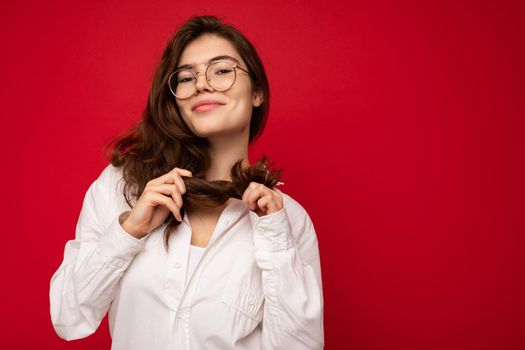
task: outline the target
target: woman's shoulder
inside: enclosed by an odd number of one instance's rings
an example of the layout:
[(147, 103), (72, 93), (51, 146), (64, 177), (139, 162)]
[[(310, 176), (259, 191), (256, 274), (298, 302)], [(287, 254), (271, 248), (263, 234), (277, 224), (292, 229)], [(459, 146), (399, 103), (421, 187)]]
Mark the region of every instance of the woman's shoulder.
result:
[(277, 190), (282, 196), (283, 200), (284, 208), (288, 217), (289, 217), (290, 221), (296, 225), (302, 226), (307, 226), (311, 225), (311, 218), (308, 212), (302, 204), (296, 199), (292, 195), (282, 192), (281, 190)]
[(97, 179), (97, 181), (98, 181), (104, 184), (109, 185), (117, 183), (121, 179), (122, 179), (123, 168), (122, 166), (118, 167), (114, 166), (113, 164), (109, 163), (104, 168), (99, 175)]
[[(121, 166), (117, 167), (110, 163), (108, 163), (100, 173), (98, 177), (95, 181), (103, 190), (109, 196), (109, 200), (115, 205), (118, 210), (128, 207), (124, 196), (125, 182), (123, 178), (123, 167)], [(128, 191), (129, 194), (129, 188)]]
[(313, 222), (309, 214), (303, 205), (291, 195), (278, 190), (277, 190), (282, 196), (284, 209), (288, 218), (295, 241), (301, 246), (306, 240), (316, 240), (317, 238)]
[(110, 163), (109, 162), (102, 170), (92, 184), (96, 186), (111, 191), (113, 196), (117, 192), (122, 192), (124, 184), (123, 177), (123, 166), (117, 167)]

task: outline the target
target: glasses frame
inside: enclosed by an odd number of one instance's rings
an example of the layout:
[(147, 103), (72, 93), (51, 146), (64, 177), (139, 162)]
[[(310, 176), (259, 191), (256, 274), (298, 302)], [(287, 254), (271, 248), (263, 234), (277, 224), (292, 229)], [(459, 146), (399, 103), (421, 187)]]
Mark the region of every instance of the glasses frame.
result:
[[(207, 84), (211, 87), (216, 91), (220, 91), (221, 92), (229, 90), (235, 83), (237, 75), (237, 68), (243, 71), (248, 74), (250, 74), (248, 70), (241, 67), (236, 63), (234, 63), (228, 60), (216, 60), (208, 63), (206, 69), (204, 73), (206, 80)], [(198, 72), (195, 74), (191, 69), (187, 68), (180, 68), (171, 73), (168, 79), (167, 84), (171, 93), (178, 99), (187, 99), (194, 95), (197, 90), (197, 81), (198, 75), (203, 74)], [(233, 69), (234, 73), (234, 78), (232, 84), (228, 88), (224, 89), (218, 89), (213, 86), (210, 82), (211, 78), (208, 75), (209, 67), (219, 62), (225, 62), (231, 65)], [(193, 75), (194, 79), (194, 83), (193, 85), (194, 89), (193, 93), (186, 97), (182, 98), (177, 96), (173, 90), (170, 83), (171, 80), (174, 75), (183, 70), (187, 70)]]

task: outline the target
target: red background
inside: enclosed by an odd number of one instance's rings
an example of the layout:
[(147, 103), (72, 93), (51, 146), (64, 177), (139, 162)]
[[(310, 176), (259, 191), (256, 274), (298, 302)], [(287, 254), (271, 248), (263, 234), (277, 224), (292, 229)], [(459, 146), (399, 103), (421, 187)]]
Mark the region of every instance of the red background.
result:
[(524, 70), (524, 5), (506, 1), (398, 1), (306, 2), (184, 1), (91, 1), (2, 2), (0, 6), (2, 39), (2, 219), (2, 349), (97, 349), (111, 346), (106, 322), (88, 339), (67, 343), (56, 336), (50, 323), (48, 295), (50, 278), (61, 262), (65, 242), (72, 238), (85, 191), (106, 165), (102, 152), (103, 143), (137, 121), (145, 103), (154, 67), (168, 39), (177, 27), (192, 14), (217, 14), (237, 26), (257, 47), (268, 71), (272, 92), (270, 121), (263, 137), (251, 148), (251, 161), (265, 152), (284, 168), (282, 189), (304, 205), (314, 221), (320, 244), (325, 304), (326, 349), (525, 349), (525, 256)]

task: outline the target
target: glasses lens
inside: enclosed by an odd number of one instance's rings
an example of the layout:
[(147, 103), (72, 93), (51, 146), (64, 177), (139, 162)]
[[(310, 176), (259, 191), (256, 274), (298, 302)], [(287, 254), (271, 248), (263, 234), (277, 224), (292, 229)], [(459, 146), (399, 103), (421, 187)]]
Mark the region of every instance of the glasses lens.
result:
[(207, 71), (207, 75), (209, 83), (215, 90), (223, 91), (229, 89), (233, 84), (235, 80), (236, 75), (235, 70), (232, 64), (226, 61), (219, 61), (211, 63)]
[(177, 72), (172, 75), (169, 82), (170, 87), (175, 96), (179, 98), (185, 98), (189, 97), (194, 93), (195, 85), (195, 77), (191, 71), (185, 69)]

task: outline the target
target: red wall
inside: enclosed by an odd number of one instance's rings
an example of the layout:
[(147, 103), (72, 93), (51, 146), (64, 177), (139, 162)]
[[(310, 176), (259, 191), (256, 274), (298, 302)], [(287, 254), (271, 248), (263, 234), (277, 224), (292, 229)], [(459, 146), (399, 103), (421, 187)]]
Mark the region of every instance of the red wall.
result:
[(271, 119), (264, 135), (251, 151), (252, 161), (265, 152), (284, 168), (282, 190), (296, 198), (310, 213), (317, 231), (321, 253), (325, 303), (326, 349), (525, 349), (525, 254), (524, 67), (524, 5), (507, 1), (356, 1), (288, 2), (204, 1), (196, 5), (191, 1), (91, 1), (3, 2), (0, 6), (3, 49), (1, 66), (2, 130), (2, 289), (2, 349), (109, 349), (110, 340), (106, 322), (88, 339), (67, 343), (56, 336), (50, 323), (48, 295), (50, 278), (61, 262), (65, 242), (72, 238), (85, 191), (106, 164), (101, 153), (104, 142), (137, 121), (145, 103), (152, 73), (163, 47), (176, 27), (191, 14), (214, 14), (225, 17), (253, 40), (265, 63), (272, 87)]

